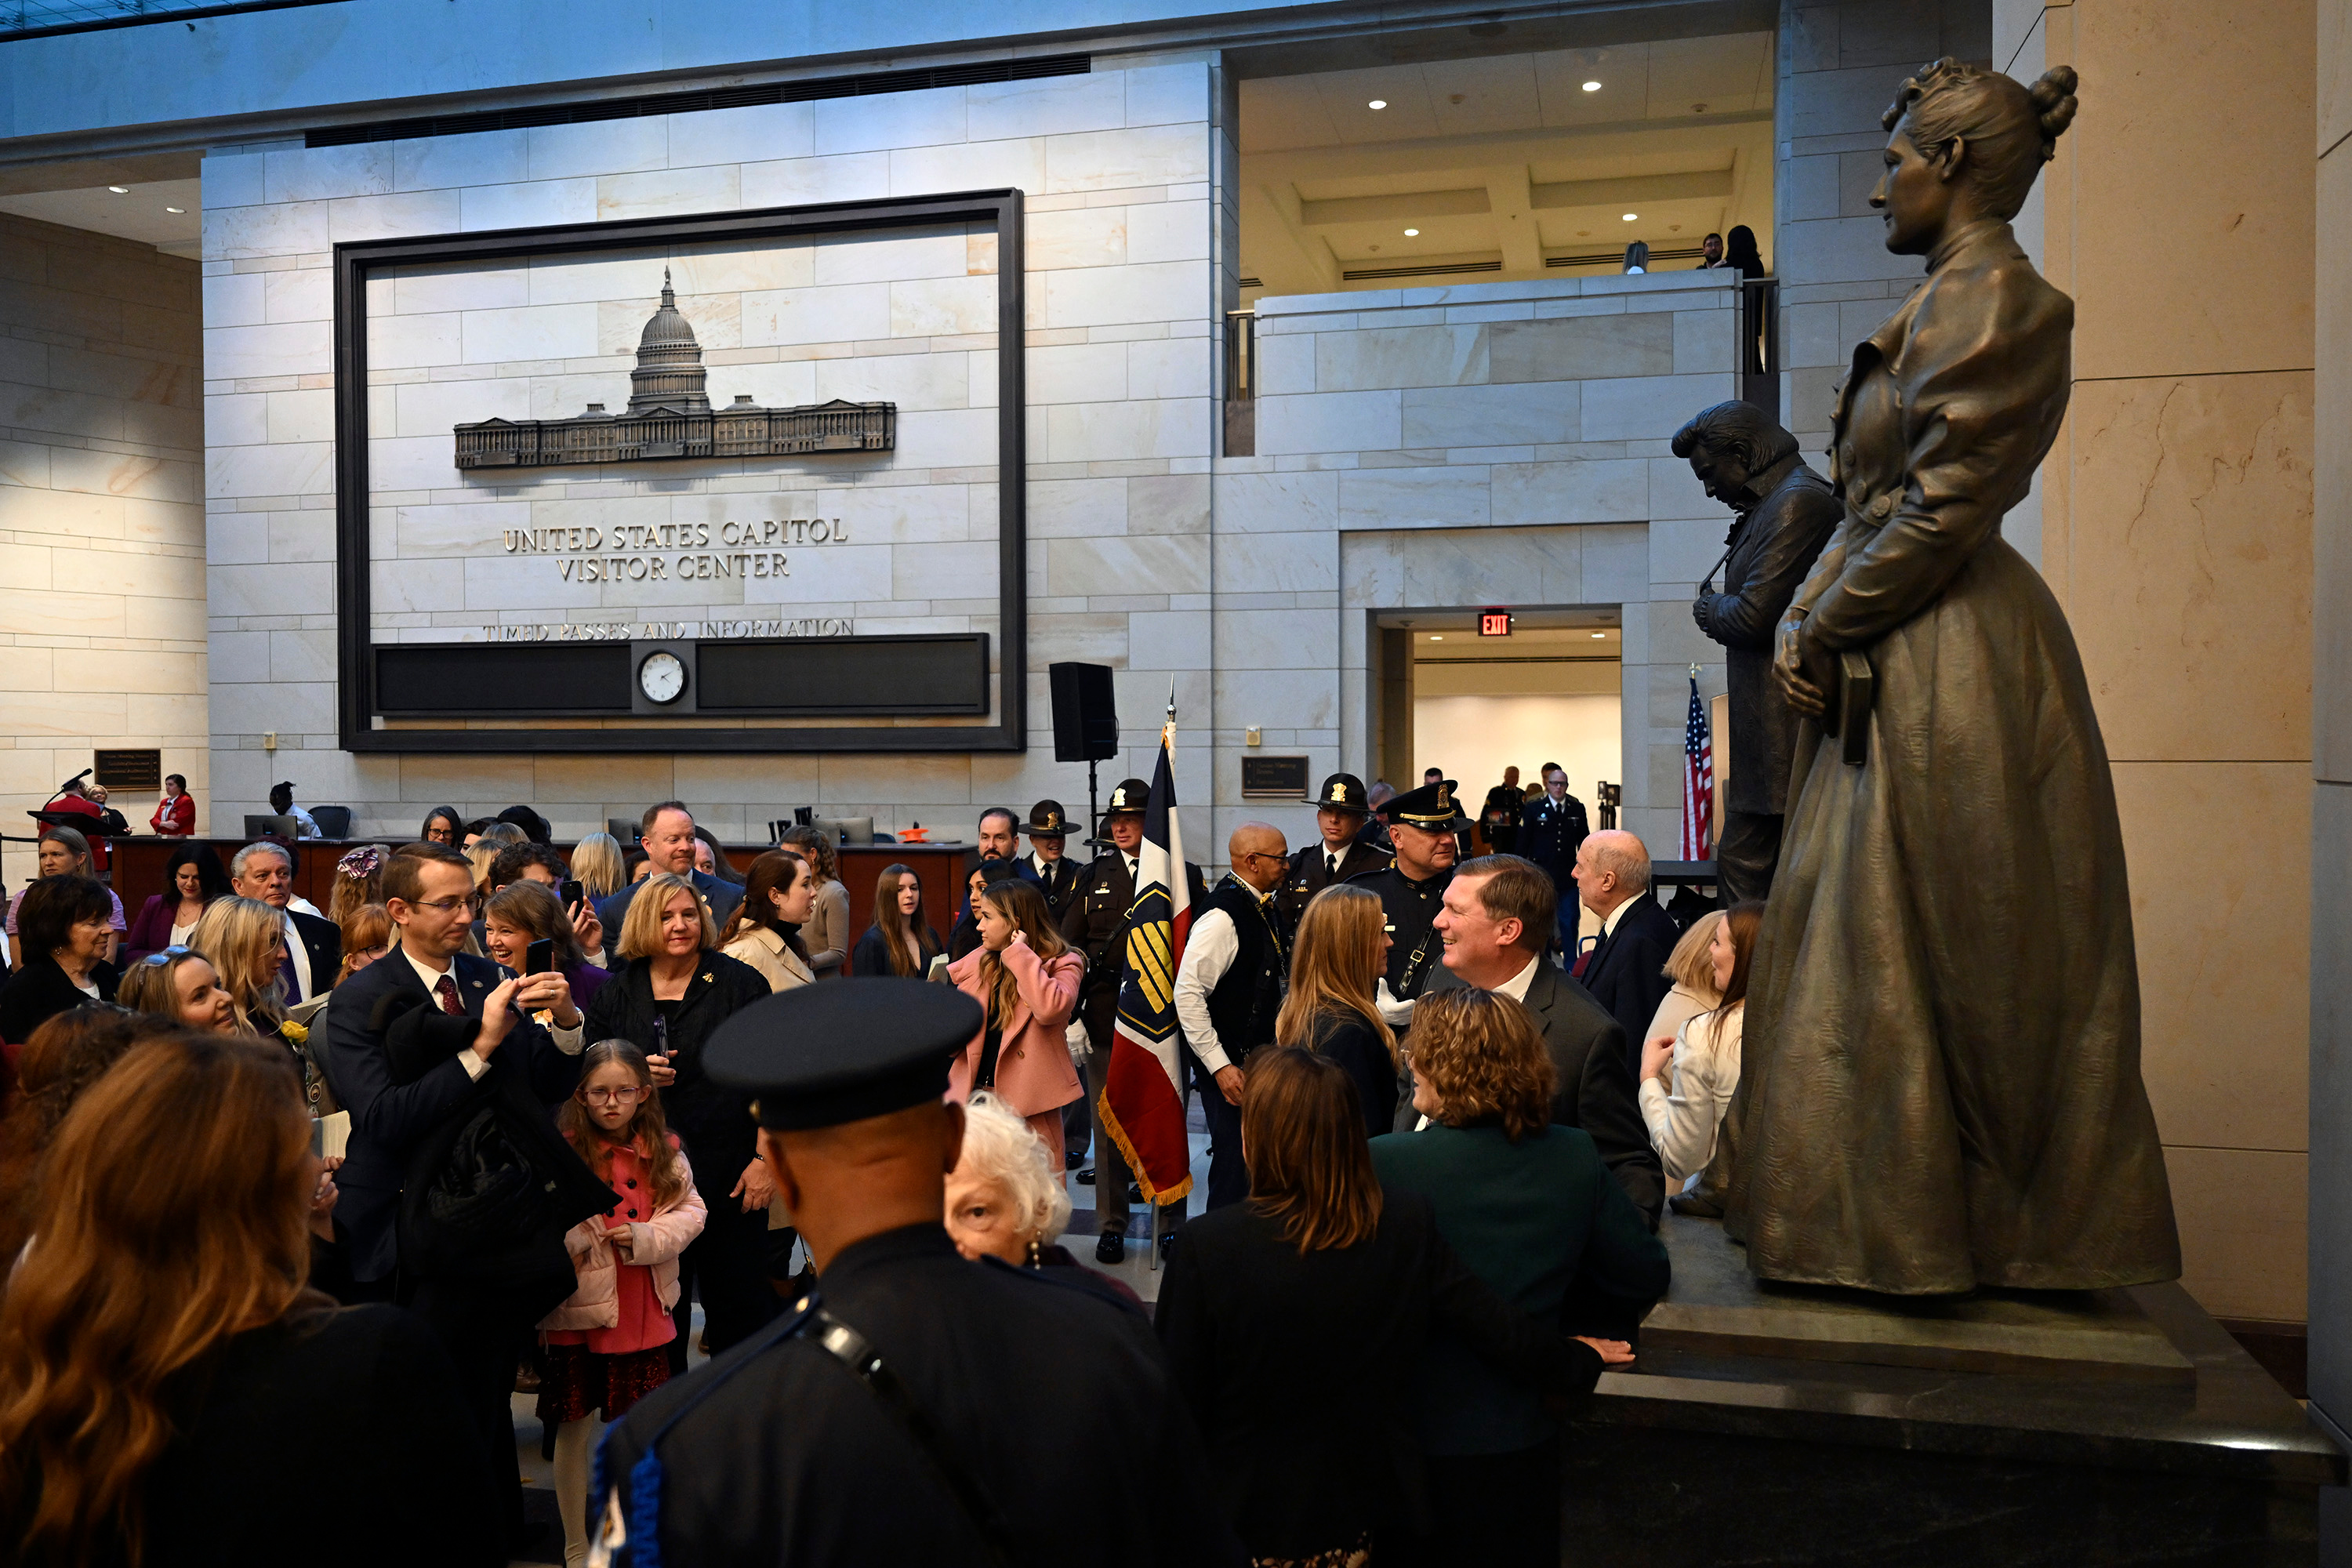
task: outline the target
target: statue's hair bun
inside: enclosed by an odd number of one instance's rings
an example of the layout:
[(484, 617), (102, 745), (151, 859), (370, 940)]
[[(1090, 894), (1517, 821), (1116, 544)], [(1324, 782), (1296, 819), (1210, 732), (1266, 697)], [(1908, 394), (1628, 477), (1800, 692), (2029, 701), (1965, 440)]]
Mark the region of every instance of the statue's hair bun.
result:
[(2045, 159), (2053, 155), (2055, 140), (2069, 127), (2079, 107), (2074, 94), (2078, 84), (2077, 73), (2070, 67), (2060, 65), (2042, 74), (2028, 91), (2037, 115), (2043, 141)]

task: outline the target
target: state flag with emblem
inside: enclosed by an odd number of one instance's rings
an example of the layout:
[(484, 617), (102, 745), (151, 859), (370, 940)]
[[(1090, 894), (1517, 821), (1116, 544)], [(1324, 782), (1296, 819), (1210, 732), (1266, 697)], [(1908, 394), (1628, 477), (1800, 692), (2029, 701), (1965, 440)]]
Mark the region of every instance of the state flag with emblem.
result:
[(1172, 704), (1165, 725), (1147, 803), (1132, 903), (1128, 913), (1123, 940), (1124, 971), (1108, 1065), (1097, 1110), (1099, 1128), (1118, 1146), (1147, 1200), (1157, 1205), (1181, 1201), (1191, 1190), (1191, 1153), (1185, 1121), (1173, 984), (1192, 919), (1172, 778), (1171, 755), (1175, 731)]

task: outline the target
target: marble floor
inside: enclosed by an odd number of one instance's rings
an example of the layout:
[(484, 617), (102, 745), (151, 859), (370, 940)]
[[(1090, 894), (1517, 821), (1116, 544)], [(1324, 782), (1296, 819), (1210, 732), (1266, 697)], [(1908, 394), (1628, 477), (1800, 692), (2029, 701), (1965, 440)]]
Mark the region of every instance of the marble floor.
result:
[[(526, 1518), (547, 1525), (530, 1554), (513, 1560), (517, 1565), (559, 1563), (562, 1559), (561, 1529), (552, 1489), (551, 1464), (541, 1456), (544, 1435), (530, 1394), (517, 1394), (512, 1400), (515, 1434), (523, 1480)], [(1113, 1267), (1096, 1264), (1093, 1186), (1076, 1182), (1074, 1175), (1066, 1179), (1074, 1211), (1072, 1226), (1062, 1240), (1079, 1262), (1122, 1279), (1147, 1303), (1157, 1301), (1160, 1276), (1144, 1241), (1150, 1220), (1139, 1205), (1131, 1222), (1129, 1245), (1125, 1261)], [(1209, 1161), (1209, 1142), (1196, 1102), (1190, 1117), (1193, 1187), (1186, 1206), (1189, 1215), (1203, 1213)], [(698, 1351), (690, 1352), (690, 1364), (699, 1365), (706, 1358)], [(698, 1308), (693, 1320), (698, 1340), (702, 1318)]]

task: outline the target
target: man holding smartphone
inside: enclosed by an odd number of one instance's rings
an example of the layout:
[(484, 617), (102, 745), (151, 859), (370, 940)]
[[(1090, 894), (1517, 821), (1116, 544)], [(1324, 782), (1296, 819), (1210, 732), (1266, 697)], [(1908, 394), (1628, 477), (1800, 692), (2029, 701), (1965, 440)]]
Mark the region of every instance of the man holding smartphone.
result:
[[(352, 1121), (336, 1214), (349, 1234), (351, 1273), (360, 1295), (408, 1303), (436, 1329), (457, 1365), (461, 1389), (484, 1438), (509, 1529), (521, 1531), (520, 1484), (509, 1404), (517, 1348), (532, 1317), (496, 1291), (476, 1283), (417, 1279), (399, 1267), (397, 1226), (401, 1194), (416, 1152), (449, 1118), (478, 1104), (491, 1078), (520, 1075), (541, 1103), (561, 1100), (576, 1087), (583, 1020), (560, 972), (503, 979), (498, 965), (462, 952), (474, 911), (473, 870), (465, 856), (445, 846), (420, 843), (393, 857), (383, 869), (384, 902), (399, 938), (394, 952), (346, 981), (328, 1014), (330, 1084)], [(419, 1004), (476, 1023), (469, 1045), (414, 1076), (396, 1068), (386, 1037), (396, 1019)]]

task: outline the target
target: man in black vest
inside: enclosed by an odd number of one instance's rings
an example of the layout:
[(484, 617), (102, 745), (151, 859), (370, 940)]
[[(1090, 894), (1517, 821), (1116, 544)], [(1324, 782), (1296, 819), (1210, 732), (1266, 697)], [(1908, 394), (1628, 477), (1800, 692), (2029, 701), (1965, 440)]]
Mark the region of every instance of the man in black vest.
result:
[(1672, 450), (1687, 460), (1708, 494), (1736, 513), (1723, 565), (1725, 592), (1713, 593), (1711, 575), (1692, 605), (1699, 629), (1727, 648), (1731, 767), (1716, 858), (1726, 902), (1766, 899), (1776, 868), (1799, 721), (1771, 678), (1776, 627), (1843, 514), (1843, 504), (1824, 479), (1801, 461), (1796, 438), (1755, 406), (1737, 400), (1706, 409), (1674, 436)]
[(1240, 1113), (1247, 1057), (1271, 1041), (1286, 988), (1289, 925), (1274, 897), (1287, 868), (1284, 836), (1270, 825), (1251, 821), (1235, 827), (1229, 840), (1230, 871), (1196, 911), (1175, 982), (1174, 1006), (1195, 1064), (1193, 1078), (1213, 1145), (1206, 1207), (1215, 1210), (1247, 1195), (1248, 1179), (1241, 1154)]
[(1340, 773), (1327, 777), (1318, 792), (1317, 819), (1321, 839), (1291, 856), (1277, 896), (1284, 917), (1294, 931), (1308, 901), (1327, 886), (1386, 868), (1393, 856), (1371, 843), (1366, 834), (1370, 807), (1365, 784), (1355, 775)]
[(1392, 998), (1402, 1003), (1416, 998), (1442, 956), (1443, 943), (1432, 927), (1460, 856), (1457, 834), (1471, 825), (1457, 807), (1455, 782), (1441, 778), (1392, 799), (1387, 807), (1397, 859), (1391, 868), (1355, 878), (1353, 883), (1380, 896), (1386, 913), (1391, 944), (1385, 977)]
[(1067, 822), (1060, 802), (1046, 798), (1034, 805), (1025, 829), (1032, 844), (1031, 854), (1025, 858), (1045, 894), (1049, 912), (1057, 925), (1070, 905), (1082, 874), (1077, 863), (1066, 858), (1065, 847)]

